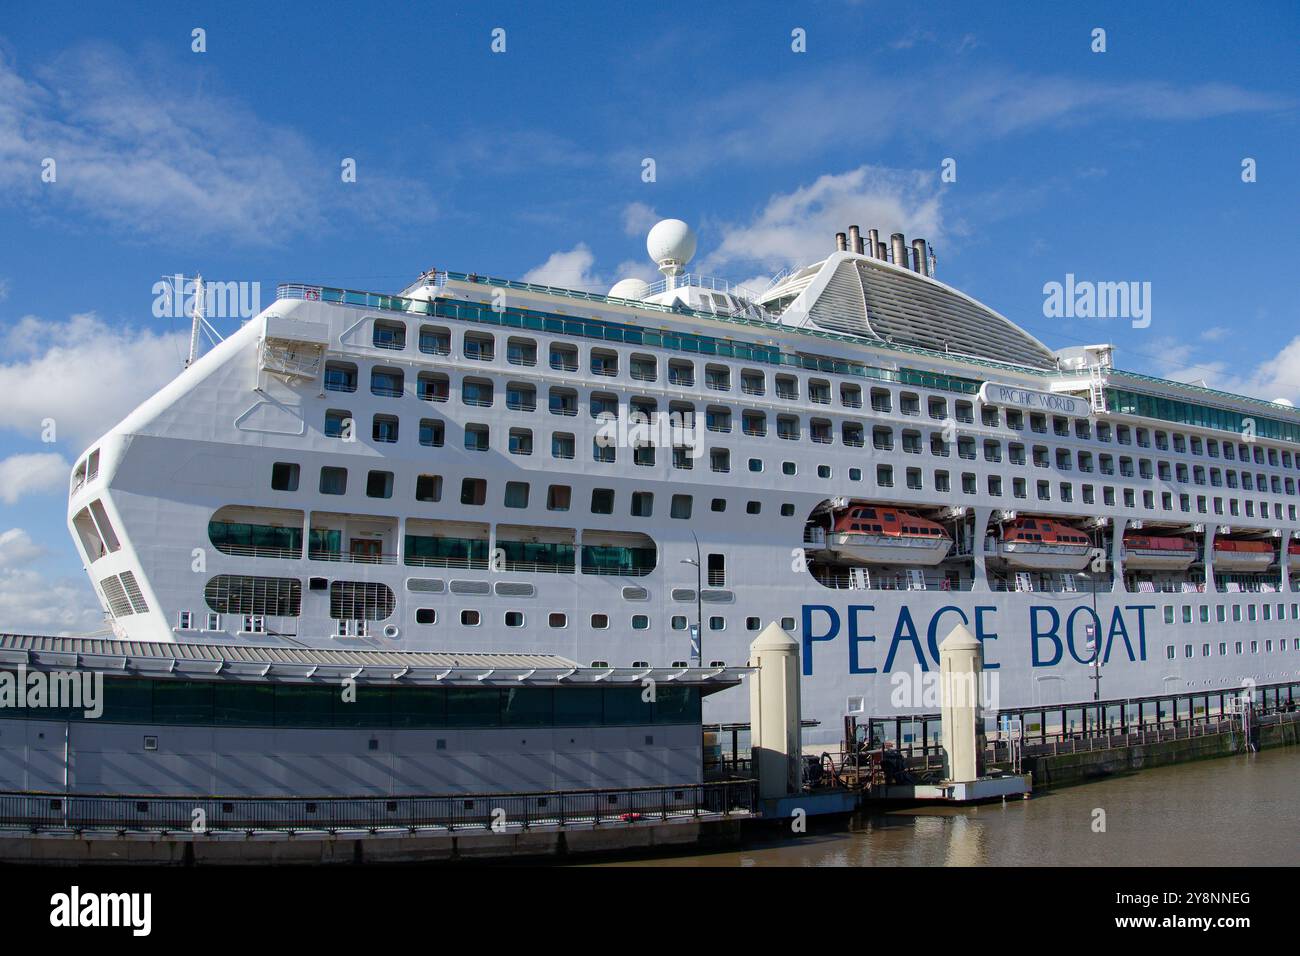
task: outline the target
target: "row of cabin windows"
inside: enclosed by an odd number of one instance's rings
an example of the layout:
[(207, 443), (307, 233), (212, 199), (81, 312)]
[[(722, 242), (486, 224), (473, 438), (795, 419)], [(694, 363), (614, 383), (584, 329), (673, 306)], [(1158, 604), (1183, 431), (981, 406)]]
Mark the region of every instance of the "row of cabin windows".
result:
[[(1142, 490), (1143, 509), (1232, 516), (1297, 521), (1297, 506), (1271, 503), (1247, 499), (1195, 496), (1162, 491), (1157, 506), (1155, 489)], [(464, 448), (483, 452), (490, 449), (490, 430), (487, 424), (469, 423), (464, 428)], [(533, 430), (513, 427), (508, 432), (508, 453), (530, 457), (534, 452)], [(424, 418), (420, 423), (420, 444), (441, 448), (445, 440), (445, 422)], [(377, 442), (397, 442), (399, 425), (396, 417), (376, 415), (371, 433)], [(576, 457), (576, 438), (572, 433), (552, 433), (551, 456), (561, 461)], [(347, 438), (354, 428), (348, 412), (331, 410), (327, 413), (326, 434)], [(709, 449), (708, 466), (714, 473), (728, 473), (733, 469), (730, 449)], [(617, 449), (599, 438), (593, 438), (591, 460), (609, 465), (618, 461)], [(632, 448), (632, 464), (650, 468), (658, 462), (658, 448), (650, 444)], [(671, 448), (673, 468), (692, 471), (696, 462), (690, 448)], [(880, 450), (893, 450), (891, 430), (878, 427), (873, 432), (873, 445)], [(876, 477), (879, 487), (895, 487), (893, 465), (877, 465)], [(922, 468), (905, 468), (905, 484), (911, 490), (923, 490)], [(999, 475), (986, 476), (986, 494), (997, 498), (1004, 495), (1004, 479)], [(1037, 500), (1053, 501), (1052, 482), (1045, 479), (1033, 483)], [(937, 492), (949, 492), (952, 485), (947, 471), (935, 471), (932, 485)], [(1011, 497), (1028, 499), (1029, 479), (1012, 478)], [(947, 458), (950, 449), (938, 433), (931, 436), (931, 454)], [(903, 433), (903, 452), (920, 453), (919, 433)], [(1073, 482), (1059, 482), (1056, 498), (1067, 503), (1075, 501)], [(985, 461), (1001, 462), (1000, 444), (991, 440), (984, 442)], [(1025, 447), (1012, 443), (1007, 458), (1012, 465), (1026, 464)], [(962, 493), (978, 495), (977, 478), (973, 473), (961, 474)], [(959, 458), (975, 460), (974, 439), (959, 439)], [(1038, 467), (1051, 467), (1045, 447), (1033, 448), (1033, 464)], [(1055, 464), (1058, 471), (1073, 470), (1068, 451), (1060, 449)], [(335, 479), (321, 485), (322, 494), (343, 494), (347, 489)], [(1095, 504), (1095, 486), (1084, 483), (1081, 490), (1083, 504)], [(1127, 487), (1122, 491), (1125, 507), (1138, 508), (1135, 490)], [(1080, 472), (1092, 473), (1091, 453), (1079, 452)], [(1103, 505), (1116, 505), (1115, 488), (1103, 486)], [(747, 469), (755, 474), (764, 471), (763, 459), (748, 458)], [(1114, 474), (1114, 468), (1109, 456), (1101, 455), (1100, 474)], [(781, 474), (791, 477), (798, 475), (797, 463), (784, 460)], [(1130, 459), (1120, 459), (1120, 474), (1125, 477), (1134, 476)], [(817, 467), (818, 478), (831, 479), (833, 469), (824, 464)], [(1148, 462), (1142, 461), (1140, 473), (1143, 479), (1152, 479)], [(861, 480), (861, 468), (849, 468), (849, 480)], [(1286, 480), (1286, 493), (1295, 494), (1292, 478)], [(1235, 473), (1229, 473), (1228, 487), (1235, 487)], [(1243, 476), (1244, 484), (1251, 486), (1249, 474)], [(1280, 479), (1273, 478), (1274, 494)]]
[[(1300, 469), (1300, 454), (1227, 441), (1122, 424), (1114, 426), (1103, 422), (1096, 427), (1096, 440), (1174, 451), (1178, 453), (1246, 461), (1278, 467)], [(1093, 430), (1090, 420), (1007, 409), (1006, 426), (1014, 430), (1029, 430), (1042, 434), (1070, 437), (1091, 441)], [(464, 356), (470, 360), (493, 361), (496, 356), (494, 335), (480, 331), (465, 331), (462, 338)], [(538, 344), (534, 339), (512, 335), (507, 341), (507, 362), (529, 368), (537, 364)], [(449, 355), (453, 333), (447, 327), (421, 326), (420, 350), (429, 354)], [(388, 349), (405, 349), (406, 324), (382, 319), (376, 323), (374, 345)], [(549, 364), (554, 370), (572, 372), (579, 368), (579, 347), (570, 343), (553, 343), (549, 350)], [(619, 374), (619, 352), (595, 347), (589, 349), (590, 371), (597, 376), (613, 377)], [(634, 354), (629, 359), (629, 373), (632, 380), (653, 382), (658, 380), (658, 360), (654, 355)], [(356, 365), (329, 362), (326, 387), (356, 391)], [(668, 359), (668, 382), (679, 387), (693, 387), (696, 382), (696, 363), (683, 359)], [(731, 391), (733, 371), (729, 366), (709, 363), (704, 368), (704, 386), (715, 391)], [(767, 395), (767, 374), (759, 369), (740, 370), (740, 391), (754, 395)], [(372, 375), (372, 390), (377, 394), (400, 394), (400, 369), (381, 369), (378, 382)], [(778, 372), (773, 378), (773, 394), (788, 401), (799, 399), (799, 378)], [(810, 378), (806, 384), (809, 402), (830, 405), (834, 387), (830, 380)], [(868, 392), (873, 410), (892, 413), (895, 392), (878, 386)], [(862, 408), (862, 387), (852, 383), (840, 383), (839, 402), (845, 408)], [(939, 396), (925, 398), (925, 411), (932, 420), (949, 419), (949, 399)], [(916, 393), (897, 392), (900, 414), (921, 415), (923, 398)], [(974, 403), (959, 399), (952, 403), (952, 416), (958, 423), (974, 423)], [(998, 427), (1001, 412), (994, 406), (981, 407), (981, 422), (988, 427)]]
[[(477, 627), (483, 624), (482, 612), (476, 609), (462, 609), (459, 613), (459, 621), (462, 626)], [(422, 625), (436, 625), (439, 620), (438, 608), (418, 608), (416, 612), (416, 623)], [(505, 611), (502, 617), (503, 624), (509, 628), (526, 627), (525, 611)], [(547, 626), (552, 629), (566, 629), (570, 625), (568, 613), (555, 611), (547, 613)], [(592, 630), (608, 630), (610, 626), (610, 617), (606, 612), (590, 613), (589, 625)], [(727, 618), (721, 615), (711, 615), (706, 620), (705, 625), (709, 631), (721, 632), (727, 630)], [(633, 614), (629, 620), (632, 630), (649, 630), (652, 623), (648, 614)], [(675, 631), (686, 631), (690, 625), (687, 615), (673, 615), (670, 619), (670, 628)], [(744, 626), (747, 631), (759, 631), (763, 623), (759, 617), (750, 616), (745, 618)], [(790, 633), (795, 630), (794, 618), (782, 618), (781, 626)]]
[[(291, 492), (299, 490), (301, 467), (298, 463), (277, 462), (272, 465), (271, 486), (273, 490)], [(320, 494), (341, 495), (348, 493), (348, 468), (324, 465), (320, 470)], [(386, 470), (367, 470), (366, 495), (373, 498), (392, 498), (395, 473)], [(443, 496), (443, 477), (435, 474), (417, 475), (414, 492), (417, 501), (439, 503)], [(460, 504), (481, 506), (487, 503), (487, 480), (479, 478), (464, 478), (461, 483)], [(528, 508), (530, 503), (531, 487), (529, 482), (509, 481), (505, 483), (503, 505), (510, 508)], [(546, 508), (551, 511), (569, 511), (572, 503), (572, 489), (570, 485), (552, 484), (547, 487)], [(630, 494), (629, 513), (635, 517), (654, 517), (654, 492), (638, 491)], [(613, 514), (615, 509), (615, 493), (614, 489), (597, 488), (592, 490), (590, 509), (591, 514)], [(669, 516), (687, 521), (692, 517), (694, 496), (686, 494), (673, 494), (670, 499)], [(715, 497), (710, 500), (710, 510), (719, 514), (727, 510), (727, 498)], [(746, 515), (762, 514), (762, 501), (750, 500), (745, 505)], [(780, 508), (781, 517), (793, 517), (795, 512), (793, 503), (783, 503)]]
[[(1274, 653), (1274, 640), (1267, 639), (1262, 642), (1258, 640), (1249, 641), (1249, 654), (1260, 654), (1262, 644), (1264, 653)], [(1284, 652), (1288, 650), (1300, 650), (1300, 638), (1287, 639), (1283, 638), (1276, 641), (1276, 652)], [(1183, 658), (1194, 658), (1194, 643), (1183, 644)], [(1166, 647), (1166, 656), (1168, 660), (1174, 660), (1178, 657), (1176, 646), (1171, 644)], [(1246, 642), (1236, 641), (1233, 645), (1234, 656), (1244, 654)], [(1200, 656), (1210, 658), (1212, 643), (1201, 643)], [(1217, 647), (1218, 656), (1228, 656), (1228, 642), (1218, 642)]]
[[(1121, 476), (1149, 479), (1158, 474), (1163, 481), (1297, 495), (1296, 479), (1203, 467), (1139, 458), (1136, 471), (1132, 457), (1120, 456), (1118, 463)], [(1036, 445), (1031, 448), (1033, 466), (1086, 473), (1116, 474), (1116, 463), (1113, 455), (1094, 452)], [(491, 407), (496, 399), (492, 380), (467, 378), (462, 381), (461, 401), (469, 407)], [(417, 394), (423, 401), (448, 402), (451, 380), (441, 373), (419, 373)], [(506, 406), (513, 411), (534, 412), (538, 406), (535, 386), (511, 381), (506, 387)], [(551, 387), (547, 404), (551, 414), (572, 417), (578, 414), (579, 393), (571, 388)], [(402, 396), (402, 370), (373, 368), (371, 391), (379, 395)], [(356, 438), (351, 412), (332, 408), (326, 412), (324, 435), (346, 439)], [(396, 443), (399, 435), (399, 421), (395, 415), (377, 414), (372, 419), (371, 437), (374, 442)], [(745, 436), (765, 438), (769, 435), (767, 412), (743, 409), (739, 429)], [(704, 409), (707, 431), (728, 434), (733, 431), (733, 409), (710, 405)], [(587, 405), (592, 418), (619, 415), (620, 400), (615, 394), (592, 392)], [(804, 434), (799, 415), (775, 415), (776, 435), (781, 440), (800, 440)], [(809, 419), (807, 437), (818, 444), (834, 443), (835, 425), (828, 419)], [(446, 426), (437, 419), (420, 420), (420, 444), (441, 447)], [(865, 424), (844, 420), (840, 426), (840, 439), (846, 447), (864, 447)], [(532, 435), (527, 429), (510, 429), (510, 452), (519, 455), (533, 454)], [(628, 400), (628, 414), (651, 420), (659, 413), (656, 400), (642, 397)], [(692, 428), (697, 410), (692, 402), (670, 401), (667, 413), (678, 417), (681, 427)], [(471, 425), (466, 428), (465, 448), (487, 450), (487, 425)], [(894, 428), (880, 425), (872, 427), (872, 445), (878, 450), (894, 449)], [(920, 454), (924, 450), (920, 431), (903, 429), (900, 446), (905, 453)], [(928, 433), (930, 455), (950, 457), (951, 445), (940, 431)], [(994, 438), (982, 441), (982, 456), (989, 462), (1002, 462), (1002, 443)], [(977, 438), (965, 436), (957, 440), (959, 458), (977, 459)], [(1011, 464), (1027, 464), (1025, 444), (1010, 442), (1006, 451)], [(614, 462), (613, 448), (598, 447), (593, 450), (593, 461)], [(573, 458), (569, 442), (553, 443), (553, 458)], [(352, 389), (331, 385), (332, 370), (327, 369), (327, 389), (355, 391), (355, 367), (351, 367)], [(653, 449), (633, 456), (637, 464), (654, 464)], [(714, 471), (729, 471), (729, 465), (711, 460)], [(1270, 464), (1277, 461), (1276, 449), (1269, 449)], [(1289, 467), (1292, 455), (1285, 451), (1281, 458)], [(1263, 462), (1263, 449), (1255, 448), (1256, 457)]]
[[(1287, 604), (1281, 602), (1275, 604), (1267, 603), (1245, 605), (1245, 621), (1283, 621), (1287, 620)], [(1181, 624), (1195, 624), (1194, 618), (1199, 618), (1199, 623), (1210, 623), (1210, 605), (1199, 605), (1199, 612), (1194, 612), (1193, 605), (1181, 605)], [(1214, 607), (1214, 623), (1225, 623), (1228, 619), (1228, 606), (1220, 604)], [(1178, 608), (1173, 605), (1165, 605), (1163, 609), (1163, 619), (1165, 624), (1174, 624)], [(1243, 605), (1235, 604), (1231, 606), (1231, 619), (1234, 623), (1243, 621)], [(1290, 607), (1290, 620), (1300, 620), (1300, 604), (1292, 603)]]
[[(1240, 488), (1295, 496), (1297, 487), (1293, 478), (1281, 478), (1241, 473)], [(1045, 446), (1032, 447), (1032, 465), (1064, 472), (1076, 469), (1076, 461), (1067, 449), (1057, 449), (1054, 462)], [(349, 411), (327, 410), (324, 434), (349, 441), (355, 434), (355, 424)], [(396, 416), (375, 415), (372, 422), (372, 440), (382, 443), (397, 443), (401, 427)], [(512, 455), (531, 456), (534, 452), (533, 430), (525, 428), (509, 428), (507, 449)], [(469, 423), (464, 427), (464, 446), (467, 450), (486, 451), (490, 448), (490, 430), (487, 424)], [(434, 419), (419, 420), (419, 443), (432, 447), (442, 447), (445, 441), (445, 422)], [(1110, 455), (1100, 455), (1095, 470), (1092, 452), (1077, 452), (1077, 469), (1082, 473), (1115, 474), (1115, 463)], [(552, 433), (551, 456), (562, 461), (576, 456), (576, 439), (572, 433)], [(1149, 460), (1140, 459), (1136, 473), (1131, 458), (1119, 458), (1119, 475), (1150, 480), (1156, 475)], [(598, 436), (592, 440), (592, 461), (615, 464), (618, 451)], [(745, 412), (742, 429), (747, 435), (766, 435), (766, 419), (762, 413)], [(710, 449), (708, 459), (712, 472), (731, 472), (731, 452), (727, 449)], [(632, 449), (632, 462), (640, 466), (655, 466), (658, 457), (655, 445), (642, 445)], [(778, 438), (798, 439), (800, 426), (796, 416), (777, 416)], [(893, 430), (882, 425), (873, 428), (873, 446), (878, 450), (893, 450)], [(695, 460), (689, 448), (672, 448), (673, 467), (691, 471)], [(1187, 482), (1187, 467), (1179, 463), (1176, 480), (1168, 462), (1157, 462), (1160, 480)], [(920, 432), (902, 432), (902, 452), (919, 455), (922, 449)], [(930, 435), (930, 455), (949, 458), (951, 445), (937, 432)], [(844, 444), (859, 447), (863, 442), (860, 424), (843, 423)], [(983, 441), (983, 458), (994, 464), (1002, 461), (1001, 443), (991, 439)], [(958, 457), (971, 461), (977, 458), (975, 438), (958, 438)], [(811, 437), (814, 442), (831, 442), (830, 423), (813, 420)], [(1025, 446), (1012, 442), (1008, 447), (1008, 461), (1015, 466), (1027, 463)], [(710, 411), (709, 430), (730, 432), (730, 418)], [(1160, 509), (1175, 511), (1173, 492), (1162, 492)], [(1177, 510), (1192, 514), (1191, 495), (1180, 494)], [(1001, 495), (1001, 477), (989, 477), (989, 494)], [(1206, 496), (1197, 496), (1196, 513), (1211, 514)], [(1218, 469), (1211, 469), (1208, 482), (1214, 487), (1225, 486)], [(1226, 512), (1235, 518), (1242, 514), (1237, 498), (1231, 498)], [(1061, 501), (1073, 501), (1072, 484), (1061, 483)], [(1155, 510), (1154, 490), (1143, 491), (1144, 507)], [(1227, 471), (1226, 487), (1235, 489), (1239, 485), (1237, 471)], [(910, 487), (919, 488), (919, 469), (908, 469)], [(1204, 471), (1198, 465), (1191, 480), (1198, 485), (1205, 485)], [(1224, 515), (1224, 498), (1214, 497), (1213, 514)], [(878, 482), (884, 487), (893, 487), (891, 466), (881, 466), (888, 480)], [(1245, 516), (1256, 517), (1256, 502), (1244, 500)], [(752, 472), (763, 471), (761, 460), (750, 458), (747, 467)], [(1283, 520), (1283, 505), (1274, 502), (1271, 517)], [(1269, 502), (1259, 501), (1259, 517), (1269, 518)], [(1287, 520), (1296, 520), (1296, 505), (1287, 505)], [(783, 474), (794, 475), (794, 463), (784, 462)], [(828, 466), (818, 468), (819, 477), (831, 477)], [(1039, 492), (1039, 500), (1051, 500), (1050, 492)], [(1050, 487), (1050, 482), (1038, 481), (1038, 489)], [(1125, 500), (1135, 497), (1126, 489)], [(1015, 479), (1022, 487), (1026, 479)]]

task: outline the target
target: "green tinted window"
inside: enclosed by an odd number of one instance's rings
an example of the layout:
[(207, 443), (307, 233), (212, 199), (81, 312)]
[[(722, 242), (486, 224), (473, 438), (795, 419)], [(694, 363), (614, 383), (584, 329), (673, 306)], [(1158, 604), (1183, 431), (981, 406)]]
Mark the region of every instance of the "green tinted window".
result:
[(603, 721), (603, 699), (602, 692), (575, 688), (561, 688), (554, 691), (554, 710), (556, 726), (599, 726)]
[(552, 725), (554, 705), (553, 700), (554, 692), (547, 688), (514, 688), (502, 692), (502, 721), (507, 726), (530, 727)]
[(499, 726), (501, 722), (501, 691), (494, 689), (462, 688), (448, 688), (447, 693), (447, 725), (451, 727), (478, 727)]
[(308, 685), (277, 685), (275, 689), (275, 726), (296, 727), (332, 727), (334, 698), (340, 693), (340, 688)]
[(153, 688), (153, 718), (155, 723), (189, 724), (211, 724), (213, 715), (213, 684), (209, 682), (171, 681), (155, 681)]
[(608, 688), (604, 690), (605, 725), (624, 725), (647, 724), (652, 722), (652, 705), (642, 699), (643, 690), (637, 686), (633, 688)]
[(275, 685), (230, 682), (215, 684), (213, 692), (213, 717), (216, 725), (233, 726), (274, 726)]
[(344, 698), (341, 686), (336, 691), (337, 696), (334, 705), (334, 727), (386, 727), (391, 725), (391, 700), (393, 693), (393, 688), (362, 685), (356, 685), (351, 701)]
[(392, 714), (392, 727), (397, 728), (426, 727), (442, 727), (446, 725), (446, 693), (443, 689), (398, 690), (391, 694)]
[(653, 709), (655, 723), (672, 724), (699, 722), (701, 718), (700, 697), (697, 689), (686, 687), (668, 687), (658, 686)]

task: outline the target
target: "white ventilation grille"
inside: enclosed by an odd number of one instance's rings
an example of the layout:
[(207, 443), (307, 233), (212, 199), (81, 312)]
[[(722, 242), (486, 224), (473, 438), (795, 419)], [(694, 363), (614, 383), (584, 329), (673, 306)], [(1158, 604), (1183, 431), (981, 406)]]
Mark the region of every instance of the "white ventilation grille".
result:
[(482, 581), (453, 580), (450, 584), (450, 591), (452, 594), (467, 595), (487, 595), (491, 593), (491, 587), (488, 582)]
[(526, 597), (531, 597), (535, 596), (536, 590), (534, 586), (530, 584), (521, 582), (498, 582), (495, 586), (495, 593), (499, 596)]
[(119, 579), (115, 576), (110, 576), (100, 580), (100, 587), (108, 603), (110, 611), (114, 617), (130, 616), (134, 613), (131, 604)]
[(441, 579), (419, 578), (409, 578), (406, 582), (406, 588), (408, 592), (417, 593), (442, 593), (445, 588), (445, 582)]
[(330, 584), (330, 616), (335, 619), (380, 621), (391, 616), (395, 607), (395, 596), (392, 590), (384, 584), (369, 582), (335, 581)]
[(235, 575), (217, 575), (208, 582), (204, 590), (205, 601), (211, 611), (220, 614), (296, 617), (301, 614), (301, 581), (297, 579)]
[(141, 590), (132, 572), (127, 570), (120, 575), (120, 581), (135, 613), (148, 613), (149, 609)]

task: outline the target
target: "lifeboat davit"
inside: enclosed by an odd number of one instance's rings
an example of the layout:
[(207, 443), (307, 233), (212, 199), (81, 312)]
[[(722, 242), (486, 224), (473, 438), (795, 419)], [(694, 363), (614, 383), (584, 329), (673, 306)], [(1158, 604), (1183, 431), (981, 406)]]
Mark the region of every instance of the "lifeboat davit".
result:
[(1225, 538), (1214, 541), (1214, 567), (1221, 570), (1249, 572), (1267, 570), (1274, 560), (1275, 550), (1271, 542), (1256, 540), (1238, 540)]
[(826, 532), (826, 547), (841, 560), (864, 564), (898, 564), (932, 566), (939, 564), (947, 555), (953, 541), (941, 524), (902, 509), (858, 504), (853, 504), (837, 514), (831, 528)]
[(1088, 564), (1092, 543), (1084, 533), (1062, 522), (1039, 518), (1018, 518), (1004, 528), (999, 553), (1010, 567), (1033, 570), (1080, 571)]
[(1126, 570), (1185, 570), (1194, 562), (1197, 553), (1195, 543), (1188, 537), (1133, 534), (1124, 535), (1124, 566)]

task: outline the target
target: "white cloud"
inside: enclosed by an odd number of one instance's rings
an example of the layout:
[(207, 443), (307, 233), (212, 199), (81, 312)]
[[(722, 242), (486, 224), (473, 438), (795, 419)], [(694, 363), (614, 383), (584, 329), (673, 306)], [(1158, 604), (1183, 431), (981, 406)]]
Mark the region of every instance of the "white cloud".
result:
[(3, 340), (3, 358), (0, 363), (0, 429), (11, 429), (35, 440), (40, 437), (45, 419), (53, 420), (57, 440), (71, 442), (78, 451), (121, 419), (180, 372), (187, 338), (183, 333), (156, 333), (148, 329), (112, 328), (89, 312), (58, 323), (27, 315), (13, 326)]
[(649, 232), (650, 228), (663, 218), (650, 206), (639, 201), (627, 204), (623, 209), (622, 216), (624, 232), (630, 236), (644, 236)]
[(32, 561), (44, 554), (44, 550), (33, 542), (29, 534), (24, 529), (13, 528), (0, 533), (0, 569), (15, 567)]
[(31, 453), (13, 455), (0, 461), (0, 501), (11, 506), (27, 493), (47, 493), (62, 492), (66, 487), (71, 466), (62, 454), (54, 453)]
[[(356, 183), (340, 183), (340, 156), (330, 156), (294, 130), (264, 122), (242, 104), (212, 95), (185, 91), (194, 85), (146, 75), (133, 59), (109, 44), (89, 44), (73, 49), (32, 74), (23, 72), (0, 51), (0, 193), (7, 201), (30, 201), (33, 214), (64, 213), (105, 223), (119, 231), (161, 240), (188, 241), (207, 236), (267, 245), (289, 236), (328, 229), (341, 210), (379, 225), (404, 212), (427, 217), (433, 205), (424, 186), (387, 177), (378, 165), (359, 162)], [(44, 183), (40, 176), (45, 158), (54, 159), (56, 180)]]
[(770, 197), (763, 209), (748, 223), (723, 227), (721, 244), (701, 260), (700, 271), (709, 272), (741, 264), (760, 267), (770, 271), (814, 262), (834, 250), (834, 235), (857, 223), (865, 233), (868, 228), (878, 228), (884, 237), (897, 230), (905, 233), (909, 239), (916, 237), (937, 241), (944, 236), (941, 202), (934, 176), (928, 173), (899, 171), (865, 165), (843, 173), (822, 175), (810, 185)]
[[(1231, 364), (1221, 359), (1199, 362), (1195, 360), (1193, 347), (1188, 343), (1168, 338), (1157, 340), (1144, 350), (1143, 355), (1155, 358), (1153, 374), (1175, 381), (1190, 383), (1203, 383), (1212, 388), (1271, 401), (1281, 398), (1300, 405), (1300, 336), (1296, 336), (1274, 356), (1263, 361), (1241, 374), (1235, 374)], [(1219, 337), (1202, 335), (1214, 342)]]
[(523, 277), (524, 281), (582, 291), (603, 291), (603, 283), (591, 271), (595, 258), (588, 246), (580, 242), (572, 250), (555, 252), (541, 265), (526, 272)]
[[(1161, 123), (1284, 110), (1295, 106), (1296, 96), (1251, 90), (1221, 81), (1182, 86), (1162, 80), (1117, 81), (1023, 72), (994, 67), (967, 68), (965, 58), (950, 57), (941, 65), (898, 72), (856, 72), (851, 83), (833, 68), (806, 74), (800, 79), (782, 78), (752, 80), (701, 99), (674, 129), (673, 138), (654, 147), (660, 168), (687, 173), (710, 173), (730, 163), (787, 163), (858, 148), (878, 151), (897, 138), (920, 136), (956, 147), (973, 142), (984, 142), (1038, 127), (1126, 120)], [(935, 38), (914, 32), (893, 42), (898, 50)], [(641, 153), (631, 150), (616, 155), (617, 163), (637, 162)], [(870, 108), (864, 108), (863, 91), (870, 90)]]
[(32, 634), (51, 634), (84, 633), (102, 629), (103, 615), (86, 580), (54, 579), (31, 567), (31, 562), (44, 555), (45, 550), (35, 543), (24, 529), (13, 528), (0, 533), (0, 620), (5, 631)]
[(1300, 336), (1296, 336), (1280, 350), (1277, 355), (1262, 362), (1246, 375), (1239, 378), (1228, 378), (1226, 386), (1221, 385), (1215, 386), (1269, 400), (1283, 398), (1300, 405)]

